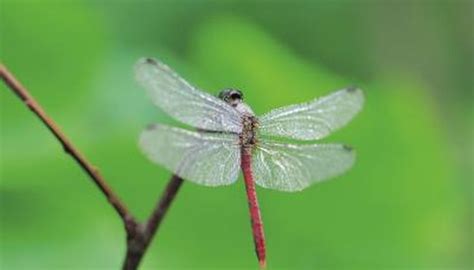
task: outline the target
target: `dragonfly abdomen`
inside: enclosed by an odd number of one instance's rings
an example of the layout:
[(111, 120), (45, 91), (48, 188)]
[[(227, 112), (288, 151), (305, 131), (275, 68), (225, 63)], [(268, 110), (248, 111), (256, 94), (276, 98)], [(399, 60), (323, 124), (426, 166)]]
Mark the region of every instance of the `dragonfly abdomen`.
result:
[(259, 207), (258, 202), (253, 176), (251, 160), (251, 153), (243, 148), (242, 151), (241, 162), (241, 166), (244, 177), (245, 184), (251, 220), (251, 225), (254, 239), (255, 249), (259, 262), (262, 269), (266, 267), (266, 254), (265, 239), (262, 219)]

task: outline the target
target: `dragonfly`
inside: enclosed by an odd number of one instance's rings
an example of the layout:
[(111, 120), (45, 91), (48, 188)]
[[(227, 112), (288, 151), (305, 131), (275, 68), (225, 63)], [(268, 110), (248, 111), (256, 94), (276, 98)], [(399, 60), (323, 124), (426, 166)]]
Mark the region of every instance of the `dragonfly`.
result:
[[(309, 142), (323, 138), (347, 124), (362, 108), (364, 101), (364, 94), (359, 88), (351, 87), (336, 91), (324, 97), (307, 102), (274, 109), (258, 118), (244, 101), (243, 94), (240, 90), (233, 88), (223, 89), (216, 97), (193, 86), (162, 62), (152, 58), (141, 58), (135, 66), (135, 77), (139, 84), (146, 89), (154, 104), (170, 116), (195, 129), (191, 130), (160, 124), (152, 124), (142, 132), (139, 139), (139, 145), (144, 154), (153, 162), (158, 164), (182, 178), (204, 186), (220, 186), (229, 185), (237, 181), (241, 169), (243, 175), (247, 197), (256, 255), (262, 268), (266, 267), (266, 251), (263, 224), (256, 192), (256, 184), (264, 188), (288, 192), (301, 191), (314, 183), (340, 175), (351, 167), (355, 160), (355, 151), (349, 146), (342, 144), (316, 144)], [(291, 143), (283, 142), (283, 138), (293, 140), (306, 141), (306, 143)]]

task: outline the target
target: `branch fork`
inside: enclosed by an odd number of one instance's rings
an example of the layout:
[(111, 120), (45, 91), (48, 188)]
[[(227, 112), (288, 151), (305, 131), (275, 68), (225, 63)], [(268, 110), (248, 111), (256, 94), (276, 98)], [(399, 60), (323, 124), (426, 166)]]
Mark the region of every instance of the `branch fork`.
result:
[(100, 174), (99, 170), (88, 161), (77, 149), (60, 129), (58, 125), (49, 117), (41, 106), (31, 95), (27, 90), (5, 66), (0, 63), (0, 77), (11, 91), (20, 98), (25, 105), (33, 112), (52, 133), (62, 146), (65, 152), (71, 156), (90, 178), (103, 194), (122, 220), (126, 234), (126, 240), (127, 249), (122, 269), (127, 270), (132, 270), (137, 269), (152, 240), (173, 200), (182, 184), (183, 180), (179, 177), (175, 175), (172, 176), (166, 188), (147, 221), (143, 223), (138, 222), (125, 205)]

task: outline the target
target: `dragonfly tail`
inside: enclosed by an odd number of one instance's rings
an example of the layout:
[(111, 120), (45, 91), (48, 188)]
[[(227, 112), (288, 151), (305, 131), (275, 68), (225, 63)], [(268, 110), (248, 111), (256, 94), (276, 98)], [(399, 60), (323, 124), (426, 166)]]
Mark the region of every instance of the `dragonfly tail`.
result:
[(245, 149), (242, 149), (241, 162), (241, 167), (243, 172), (246, 189), (248, 200), (251, 222), (256, 253), (258, 258), (261, 270), (266, 268), (266, 253), (265, 240), (262, 220), (259, 207), (255, 188), (255, 184), (251, 167), (251, 153)]

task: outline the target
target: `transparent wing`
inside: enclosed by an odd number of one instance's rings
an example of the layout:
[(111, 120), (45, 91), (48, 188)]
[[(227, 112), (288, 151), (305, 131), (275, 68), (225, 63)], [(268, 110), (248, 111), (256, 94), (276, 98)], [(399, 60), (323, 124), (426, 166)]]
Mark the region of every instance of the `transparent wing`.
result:
[(135, 67), (135, 74), (137, 80), (147, 91), (151, 97), (154, 104), (159, 107), (171, 116), (184, 123), (194, 127), (208, 130), (221, 131), (228, 131), (240, 133), (242, 129), (242, 125), (240, 115), (234, 108), (223, 101), (207, 93), (201, 91), (192, 86), (164, 64), (151, 58), (145, 58), (138, 61)]
[(240, 166), (240, 149), (238, 143), (239, 140), (238, 135), (225, 133), (217, 133), (195, 132), (163, 125), (153, 125), (143, 131), (140, 137), (139, 144), (142, 151), (147, 155), (149, 159), (158, 164), (162, 165), (169, 170), (183, 178), (202, 185), (209, 186), (229, 185), (237, 179)]
[(355, 160), (355, 153), (350, 147), (338, 144), (320, 144), (304, 145), (284, 144), (272, 142), (261, 142), (254, 151), (252, 161), (252, 167), (256, 183), (261, 186), (266, 188), (289, 192), (300, 191), (312, 184), (312, 183), (321, 181), (343, 173), (351, 167)]
[(313, 140), (322, 138), (349, 122), (362, 107), (364, 102), (364, 97), (361, 89), (351, 88), (340, 90), (322, 98), (306, 103), (292, 105), (276, 109), (271, 111), (260, 118), (260, 133), (264, 135), (288, 137), (301, 140)]

